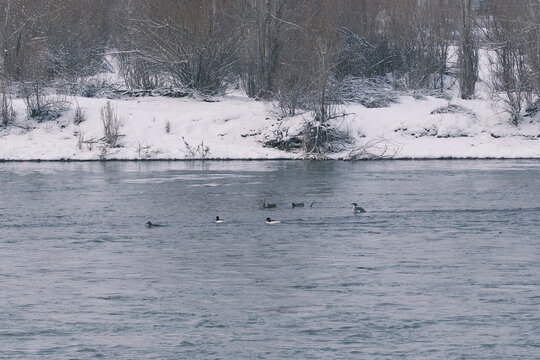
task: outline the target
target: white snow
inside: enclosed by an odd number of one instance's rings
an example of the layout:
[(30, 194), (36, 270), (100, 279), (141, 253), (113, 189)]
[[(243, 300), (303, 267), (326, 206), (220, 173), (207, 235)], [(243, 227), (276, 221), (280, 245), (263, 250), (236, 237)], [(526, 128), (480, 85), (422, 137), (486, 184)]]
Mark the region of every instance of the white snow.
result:
[[(0, 160), (62, 160), (133, 159), (187, 159), (193, 157), (185, 146), (184, 139), (196, 153), (195, 158), (205, 156), (195, 148), (208, 147), (207, 159), (251, 159), (302, 158), (302, 152), (291, 153), (264, 147), (261, 143), (280, 130), (290, 135), (302, 128), (303, 122), (311, 115), (305, 114), (281, 120), (272, 104), (237, 95), (228, 95), (209, 102), (188, 98), (147, 97), (116, 100), (77, 97), (69, 100), (74, 105), (57, 120), (40, 123), (27, 119), (24, 102), (18, 98), (13, 101), (17, 116), (15, 125), (0, 130)], [(350, 149), (330, 156), (336, 158), (347, 157), (353, 147), (379, 140), (388, 144), (396, 158), (540, 158), (540, 117), (526, 117), (517, 128), (509, 124), (498, 103), (490, 99), (464, 100), (454, 98), (449, 101), (429, 96), (422, 99), (402, 95), (399, 102), (386, 108), (369, 108), (356, 104), (345, 105), (343, 111), (348, 114), (344, 119), (336, 120), (336, 125), (350, 134), (354, 141)], [(103, 152), (100, 110), (109, 100), (125, 123), (121, 129), (120, 147)], [(87, 117), (79, 126), (73, 124), (74, 108), (77, 101)], [(459, 106), (460, 111), (452, 113), (431, 113), (435, 110), (447, 107), (449, 103)], [(170, 124), (170, 133), (166, 132), (166, 123)], [(80, 145), (79, 139), (86, 141)]]

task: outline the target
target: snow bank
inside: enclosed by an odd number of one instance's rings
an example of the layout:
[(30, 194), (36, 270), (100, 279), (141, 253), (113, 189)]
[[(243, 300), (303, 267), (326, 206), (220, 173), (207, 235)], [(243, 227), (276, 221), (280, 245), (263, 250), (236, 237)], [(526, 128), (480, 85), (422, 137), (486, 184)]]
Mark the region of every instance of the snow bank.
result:
[[(88, 98), (71, 98), (72, 108), (55, 121), (40, 123), (26, 119), (23, 100), (14, 100), (14, 106), (18, 115), (15, 125), (0, 130), (0, 160), (21, 160), (176, 159), (204, 158), (213, 159), (294, 159), (303, 157), (301, 153), (290, 153), (263, 146), (263, 142), (278, 133), (291, 134), (299, 131), (308, 114), (280, 120), (272, 104), (232, 95), (209, 102), (188, 98), (149, 97), (115, 100)], [(519, 127), (511, 126), (496, 104), (489, 100), (448, 100), (431, 97), (416, 99), (411, 96), (402, 96), (397, 103), (385, 108), (367, 108), (359, 104), (346, 105), (343, 110), (348, 114), (345, 118), (337, 120), (335, 124), (350, 135), (353, 141), (349, 150), (332, 156), (336, 158), (347, 157), (348, 152), (354, 148), (376, 141), (387, 141), (395, 147), (394, 158), (540, 158), (540, 118), (526, 118)], [(125, 123), (120, 131), (120, 148), (106, 149), (99, 140), (103, 137), (100, 110), (109, 100)], [(73, 124), (75, 103), (79, 103), (87, 119), (78, 126)]]

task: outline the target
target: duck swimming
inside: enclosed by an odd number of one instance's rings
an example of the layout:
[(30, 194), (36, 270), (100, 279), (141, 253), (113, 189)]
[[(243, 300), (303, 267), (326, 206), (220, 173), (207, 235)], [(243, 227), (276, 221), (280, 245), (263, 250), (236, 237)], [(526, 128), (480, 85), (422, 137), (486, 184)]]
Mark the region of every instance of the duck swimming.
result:
[(147, 221), (145, 225), (147, 225), (145, 226), (149, 228), (153, 226), (153, 223), (151, 221), (148, 221), (148, 223)]
[(281, 221), (275, 220), (273, 220), (269, 217), (267, 217), (266, 220), (266, 224), (279, 224), (280, 222)]
[(356, 213), (365, 213), (366, 211), (365, 209), (357, 205), (357, 203), (352, 203), (353, 207), (353, 211)]
[(224, 220), (219, 218), (221, 217), (217, 216), (216, 215), (215, 223), (220, 224), (218, 223), (223, 223), (226, 221)]

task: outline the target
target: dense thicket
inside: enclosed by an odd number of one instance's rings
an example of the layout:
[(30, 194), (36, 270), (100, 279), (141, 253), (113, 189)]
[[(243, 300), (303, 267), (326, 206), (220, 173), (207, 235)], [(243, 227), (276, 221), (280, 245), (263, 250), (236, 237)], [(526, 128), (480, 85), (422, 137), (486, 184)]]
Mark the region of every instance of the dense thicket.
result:
[(121, 75), (129, 89), (153, 89), (175, 87), (208, 95), (218, 94), (231, 87), (241, 88), (250, 97), (278, 100), (284, 115), (293, 115), (299, 109), (313, 110), (315, 120), (323, 122), (332, 116), (332, 107), (344, 98), (355, 99), (371, 84), (385, 83), (396, 88), (441, 90), (458, 80), (462, 98), (474, 98), (478, 72), (479, 49), (492, 50), (494, 91), (503, 94), (514, 123), (519, 121), (523, 109), (534, 109), (540, 89), (540, 3), (536, 0), (158, 0), (95, 0), (86, 2), (74, 0), (0, 0), (0, 99), (2, 122), (6, 124), (9, 111), (9, 93), (16, 89), (27, 101), (31, 116), (44, 112), (41, 96), (43, 88), (51, 84), (66, 86), (84, 82), (87, 77), (101, 71), (107, 66), (106, 55), (113, 55), (120, 66)]

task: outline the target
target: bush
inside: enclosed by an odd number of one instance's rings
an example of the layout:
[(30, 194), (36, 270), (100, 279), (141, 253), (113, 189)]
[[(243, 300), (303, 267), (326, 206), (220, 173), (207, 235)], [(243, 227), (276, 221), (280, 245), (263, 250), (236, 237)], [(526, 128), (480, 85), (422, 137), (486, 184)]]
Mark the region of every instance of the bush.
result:
[(388, 107), (389, 105), (398, 101), (398, 96), (391, 86), (381, 79), (380, 78), (366, 79), (354, 77), (347, 77), (342, 82), (342, 95), (345, 102), (359, 103), (368, 108), (377, 108)]
[(6, 87), (2, 86), (0, 90), (0, 126), (6, 126), (15, 119), (15, 113), (13, 109), (12, 103)]
[(70, 104), (63, 96), (47, 95), (39, 85), (33, 85), (23, 84), (22, 89), (23, 95), (27, 109), (28, 115), (29, 117), (34, 119), (38, 122), (42, 122), (54, 120), (61, 116), (62, 112), (70, 108)]
[(191, 146), (186, 140), (183, 136), (182, 139), (184, 143), (185, 148), (186, 158), (191, 159), (200, 159), (204, 160), (208, 158), (210, 153), (210, 148), (204, 144), (203, 140), (199, 145), (195, 146)]
[(116, 110), (111, 105), (110, 101), (107, 101), (107, 104), (103, 107), (100, 110), (101, 119), (103, 127), (103, 140), (107, 146), (111, 148), (118, 147), (118, 141), (120, 136), (121, 136), (119, 132), (124, 123), (124, 121), (118, 117)]
[(78, 125), (86, 120), (86, 115), (79, 105), (78, 102), (75, 111), (73, 122), (76, 125)]
[(351, 139), (349, 134), (336, 128), (328, 123), (322, 124), (318, 122), (307, 121), (302, 132), (303, 138), (303, 148), (305, 157), (308, 158), (323, 159), (327, 157), (327, 154), (335, 153), (346, 149), (351, 142)]

